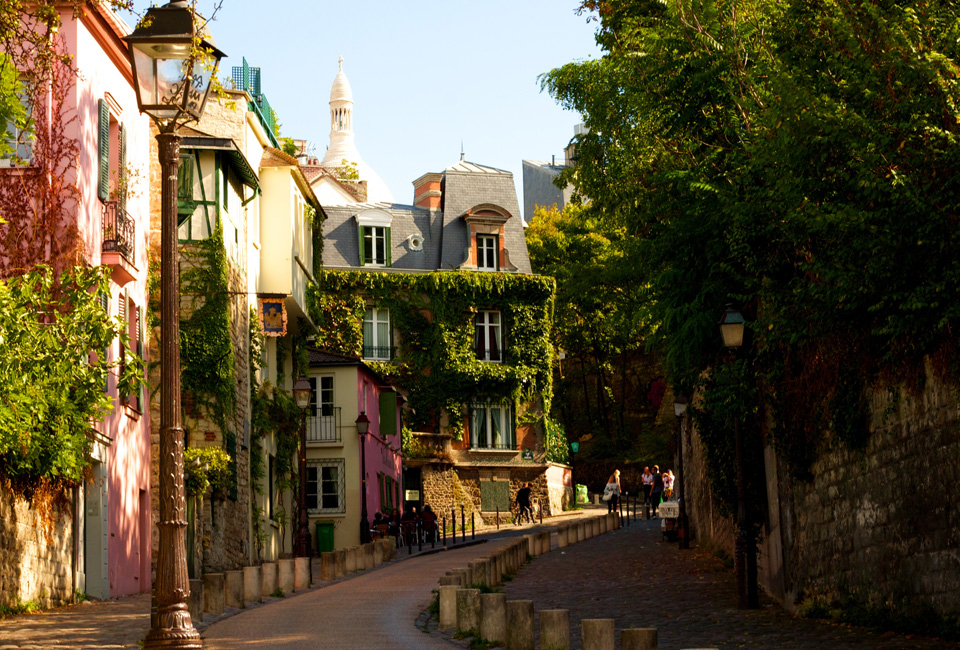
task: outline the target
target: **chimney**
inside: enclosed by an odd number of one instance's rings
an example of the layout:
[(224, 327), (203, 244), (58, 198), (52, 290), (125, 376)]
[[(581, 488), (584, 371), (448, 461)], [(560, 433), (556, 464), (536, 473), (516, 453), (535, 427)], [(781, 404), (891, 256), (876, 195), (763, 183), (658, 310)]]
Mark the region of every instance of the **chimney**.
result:
[(414, 206), (432, 210), (440, 209), (441, 204), (442, 193), (441, 189), (442, 173), (428, 173), (413, 181), (414, 191)]

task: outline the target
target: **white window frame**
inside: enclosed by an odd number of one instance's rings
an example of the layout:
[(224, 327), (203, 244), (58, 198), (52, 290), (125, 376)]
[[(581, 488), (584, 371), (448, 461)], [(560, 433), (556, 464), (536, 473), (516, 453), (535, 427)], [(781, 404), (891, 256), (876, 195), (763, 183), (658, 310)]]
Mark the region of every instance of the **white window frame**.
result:
[[(390, 245), (387, 236), (387, 227), (381, 226), (363, 225), (361, 231), (363, 235), (361, 245), (365, 250), (368, 237), (371, 239), (371, 257), (367, 258), (365, 251), (364, 253), (365, 262), (364, 266), (382, 267), (387, 266), (387, 247)], [(378, 252), (378, 241), (382, 245)]]
[[(502, 363), (504, 351), (502, 320), (502, 313), (497, 310), (481, 310), (476, 313), (474, 321), (475, 327), (474, 346), (477, 359), (485, 362), (496, 363)], [(492, 337), (495, 342), (495, 353), (489, 343)]]
[(477, 269), (480, 271), (495, 272), (499, 270), (499, 236), (487, 234), (476, 234), (477, 262)]
[[(307, 487), (305, 495), (308, 512), (312, 514), (345, 514), (346, 510), (344, 473), (345, 469), (345, 462), (343, 458), (337, 459), (307, 460)], [(338, 504), (334, 507), (323, 507), (323, 497), (333, 494), (335, 489)], [(332, 480), (323, 478), (323, 472), (324, 468), (336, 468), (337, 476)], [(330, 488), (332, 483), (333, 490), (324, 493), (324, 487)]]
[(507, 400), (499, 402), (476, 403), (471, 406), (470, 415), (470, 444), (473, 449), (515, 450), (517, 446), (515, 429), (513, 423), (512, 404)]
[(28, 122), (27, 128), (19, 128), (15, 122), (9, 120), (6, 125), (6, 140), (13, 150), (7, 156), (0, 159), (0, 167), (23, 166), (33, 165), (34, 153), (35, 134), (29, 130), (29, 124), (32, 120), (32, 108), (31, 104), (33, 100), (31, 84), (34, 78), (20, 74), (19, 81), (22, 85), (17, 93), (17, 97), (21, 104), (25, 108)]
[[(364, 315), (363, 324), (363, 358), (368, 360), (387, 361), (391, 360), (392, 352), (391, 342), (392, 338), (389, 309), (384, 308), (368, 307)], [(386, 324), (386, 341), (381, 341), (380, 326)], [(370, 334), (368, 335), (368, 325)]]

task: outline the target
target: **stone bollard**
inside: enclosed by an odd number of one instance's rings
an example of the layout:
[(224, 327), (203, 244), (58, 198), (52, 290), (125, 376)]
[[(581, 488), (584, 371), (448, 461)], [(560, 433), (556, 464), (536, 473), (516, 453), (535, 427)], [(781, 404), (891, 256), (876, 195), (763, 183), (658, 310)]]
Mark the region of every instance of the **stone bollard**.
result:
[(223, 614), (225, 607), (225, 577), (223, 573), (210, 573), (203, 575), (203, 606), (204, 612), (208, 612), (216, 615)]
[(374, 567), (379, 566), (383, 563), (384, 559), (383, 546), (380, 542), (380, 540), (375, 540), (377, 541), (372, 542), (374, 562)]
[(366, 543), (361, 546), (363, 557), (363, 568), (366, 570), (370, 570), (376, 567), (375, 560), (374, 548), (372, 543)]
[(608, 532), (608, 519), (606, 516), (599, 517), (600, 534), (604, 534)]
[(480, 638), (501, 645), (506, 641), (506, 595), (502, 593), (486, 593), (480, 595)]
[(540, 550), (540, 553), (543, 554), (549, 553), (551, 549), (550, 532), (546, 531), (544, 532), (538, 533)]
[(204, 592), (202, 579), (189, 579), (190, 594), (188, 600), (188, 610), (192, 620), (198, 622), (202, 621), (204, 606)]
[(345, 550), (345, 571), (348, 573), (352, 573), (358, 570), (357, 554), (358, 548), (356, 547), (350, 547)]
[(294, 591), (301, 591), (309, 589), (310, 585), (310, 565), (311, 559), (308, 557), (298, 557), (294, 559)]
[(438, 627), (442, 630), (450, 630), (456, 628), (457, 620), (457, 593), (461, 590), (459, 586), (441, 585), (439, 591), (439, 618)]
[(480, 591), (477, 589), (461, 589), (457, 591), (456, 600), (456, 625), (458, 632), (467, 635), (475, 635), (479, 632), (480, 616)]
[(487, 568), (484, 560), (479, 559), (469, 562), (470, 574), (470, 586), (476, 585), (485, 586), (489, 586), (487, 583)]
[(344, 577), (346, 573), (345, 550), (341, 549), (334, 552), (335, 556), (335, 577), (340, 578)]
[(225, 603), (227, 607), (244, 608), (244, 574), (242, 570), (225, 571)]
[(326, 581), (331, 581), (335, 579), (335, 556), (334, 552), (321, 552), (321, 580)]
[(266, 597), (270, 596), (276, 592), (278, 587), (278, 566), (276, 562), (266, 562), (261, 565), (262, 577), (262, 583), (261, 596)]
[(581, 619), (582, 650), (614, 650), (615, 638), (615, 623), (614, 619)]
[(558, 544), (558, 548), (564, 548), (568, 546), (568, 539), (569, 525), (564, 525), (557, 528)]
[(487, 585), (490, 587), (494, 587), (500, 583), (500, 577), (497, 571), (497, 563), (495, 555), (494, 557), (488, 557), (485, 561), (487, 569)]
[(439, 577), (439, 586), (449, 586), (462, 587), (460, 576), (456, 575), (447, 575)]
[(600, 528), (600, 517), (596, 517), (591, 520), (593, 536), (597, 536), (601, 533)]
[(636, 628), (632, 629), (626, 629), (621, 631), (621, 650), (657, 650), (658, 646), (658, 634), (656, 628)]
[(294, 575), (294, 559), (289, 558), (278, 560), (278, 581), (280, 590), (285, 594), (293, 593), (295, 584)]
[(585, 530), (584, 523), (585, 522), (581, 521), (576, 524), (577, 533), (576, 531), (577, 538), (577, 542), (581, 542), (586, 539), (585, 534)]
[(527, 541), (527, 552), (530, 557), (537, 557), (538, 546), (535, 534), (527, 534), (523, 536)]
[(470, 585), (471, 572), (470, 572), (469, 568), (457, 568), (452, 570), (452, 574), (460, 577), (461, 587), (468, 588)]
[(261, 601), (262, 589), (262, 570), (260, 566), (243, 567), (244, 598), (245, 602), (252, 602), (256, 603)]
[(539, 631), (540, 629), (539, 641), (541, 650), (570, 650), (570, 635), (569, 614), (568, 610), (556, 609), (558, 610), (541, 610), (539, 615), (540, 619)]
[(505, 650), (534, 650), (534, 608), (533, 601), (524, 600), (522, 601), (506, 601), (507, 626)]

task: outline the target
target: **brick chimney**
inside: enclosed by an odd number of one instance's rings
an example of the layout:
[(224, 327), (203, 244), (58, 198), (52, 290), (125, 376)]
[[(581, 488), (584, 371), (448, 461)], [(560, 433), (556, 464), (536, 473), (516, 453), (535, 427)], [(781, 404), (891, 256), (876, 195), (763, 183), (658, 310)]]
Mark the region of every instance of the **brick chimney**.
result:
[(433, 210), (440, 209), (442, 196), (441, 183), (443, 177), (443, 173), (428, 173), (413, 181), (414, 191), (414, 206)]

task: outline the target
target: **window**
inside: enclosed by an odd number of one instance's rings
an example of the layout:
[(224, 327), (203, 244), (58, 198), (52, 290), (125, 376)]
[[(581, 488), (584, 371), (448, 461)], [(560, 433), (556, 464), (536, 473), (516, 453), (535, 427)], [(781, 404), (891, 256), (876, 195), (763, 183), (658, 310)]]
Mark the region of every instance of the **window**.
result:
[(116, 201), (120, 211), (125, 211), (127, 190), (126, 165), (126, 128), (119, 123), (112, 113), (106, 100), (100, 99), (98, 103), (99, 122), (98, 129), (98, 197), (104, 202)]
[[(322, 376), (320, 377), (309, 377), (309, 381), (311, 388), (311, 399), (309, 412), (317, 416), (326, 417), (333, 415), (334, 400), (333, 393), (333, 376)], [(317, 384), (319, 380), (319, 391)]]
[(513, 426), (512, 409), (508, 401), (499, 403), (475, 404), (471, 410), (471, 448), (488, 449), (516, 449), (515, 432)]
[(380, 510), (385, 513), (389, 513), (395, 507), (394, 500), (394, 494), (396, 483), (392, 477), (383, 473), (378, 473), (378, 484), (380, 495)]
[(345, 512), (344, 485), (344, 459), (333, 459), (331, 460), (309, 461), (307, 467), (306, 503), (308, 511), (315, 514), (320, 513), (327, 513), (332, 514)]
[(498, 260), (498, 236), (494, 235), (476, 235), (477, 249), (477, 269), (483, 271), (499, 271)]
[(363, 358), (371, 360), (388, 360), (392, 359), (391, 332), (388, 309), (370, 308), (365, 311), (363, 326), (363, 341), (364, 347)]
[(338, 425), (339, 415), (339, 410), (334, 407), (334, 376), (321, 376), (308, 378), (311, 388), (311, 399), (308, 412), (306, 437), (308, 442), (340, 442), (340, 433)]
[(362, 237), (361, 246), (361, 265), (378, 266), (389, 266), (391, 261), (390, 258), (390, 228), (378, 226), (361, 226)]
[(31, 164), (33, 157), (33, 150), (34, 136), (31, 129), (33, 125), (32, 119), (31, 94), (30, 80), (20, 79), (14, 92), (23, 110), (22, 115), (11, 115), (11, 119), (7, 121), (4, 139), (10, 150), (3, 159), (3, 166)]
[(502, 362), (502, 352), (501, 315), (499, 311), (479, 311), (475, 318), (475, 347), (477, 359), (484, 361), (495, 362)]

